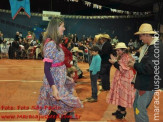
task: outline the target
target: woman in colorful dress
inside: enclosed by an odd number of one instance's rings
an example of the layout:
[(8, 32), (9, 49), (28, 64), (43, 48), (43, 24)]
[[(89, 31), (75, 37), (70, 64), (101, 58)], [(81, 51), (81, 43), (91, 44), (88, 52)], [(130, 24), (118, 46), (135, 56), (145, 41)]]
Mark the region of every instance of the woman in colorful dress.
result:
[(64, 21), (60, 18), (53, 18), (49, 23), (46, 31), (44, 37), (44, 47), (43, 51), (44, 55), (44, 71), (45, 75), (43, 81), (43, 85), (40, 90), (40, 93), (37, 105), (38, 105), (40, 115), (47, 115), (49, 114), (47, 121), (48, 122), (55, 122), (57, 116), (58, 118), (58, 115), (61, 119), (61, 122), (69, 122), (69, 116), (70, 112), (74, 111), (75, 108), (79, 108), (83, 106), (82, 105), (81, 101), (67, 90), (66, 85), (66, 77), (67, 79), (66, 72), (66, 67), (64, 63), (64, 53), (61, 47), (60, 48), (60, 44), (62, 40), (63, 33), (65, 29), (64, 25)]
[(127, 48), (125, 44), (121, 42), (117, 44), (115, 50), (116, 48), (117, 56), (119, 57), (113, 57), (115, 56), (111, 55), (111, 59), (109, 59), (109, 62), (115, 65), (113, 66), (118, 70), (116, 70), (110, 91), (107, 96), (106, 102), (109, 104), (112, 104), (117, 105), (117, 109), (118, 108), (116, 112), (112, 113), (112, 115), (115, 115), (117, 119), (121, 119), (125, 117), (127, 112), (126, 111), (126, 107), (131, 108), (133, 105), (135, 93), (135, 90), (132, 84), (131, 83), (133, 79), (135, 74), (134, 70), (129, 67), (128, 68), (128, 63), (132, 58), (132, 56), (127, 53)]

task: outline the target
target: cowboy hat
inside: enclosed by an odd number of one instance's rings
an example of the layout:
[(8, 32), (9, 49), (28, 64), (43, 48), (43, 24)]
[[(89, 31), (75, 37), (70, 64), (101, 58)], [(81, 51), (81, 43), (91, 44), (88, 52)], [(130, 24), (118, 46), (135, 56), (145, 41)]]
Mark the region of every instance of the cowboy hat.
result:
[(151, 25), (152, 24), (144, 23), (139, 27), (139, 31), (135, 33), (134, 34), (134, 35), (145, 34), (157, 34), (157, 32), (153, 31), (153, 29)]
[(127, 49), (127, 47), (125, 43), (121, 42), (120, 42), (116, 45), (115, 49), (123, 48)]
[(97, 39), (98, 40), (101, 36), (103, 34), (97, 34), (96, 36), (95, 34), (95, 39)]
[(107, 34), (101, 34), (100, 38), (102, 38), (111, 39), (109, 35)]

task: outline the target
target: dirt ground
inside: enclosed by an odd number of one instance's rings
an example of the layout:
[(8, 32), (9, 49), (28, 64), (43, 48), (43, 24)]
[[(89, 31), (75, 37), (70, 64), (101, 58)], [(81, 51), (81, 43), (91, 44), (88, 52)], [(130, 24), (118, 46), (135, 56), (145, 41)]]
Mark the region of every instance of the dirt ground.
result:
[[(0, 121), (45, 121), (47, 118), (40, 118), (37, 109), (33, 107), (35, 106), (37, 101), (41, 85), (42, 85), (43, 73), (43, 62), (40, 60), (16, 60), (4, 59), (0, 59)], [(86, 98), (91, 96), (91, 86), (89, 77), (89, 73), (86, 69), (90, 66), (86, 63), (79, 63), (79, 66), (82, 70), (84, 74), (84, 77), (78, 80), (75, 88), (78, 96), (83, 102), (84, 108), (74, 110), (77, 116), (81, 117), (77, 120), (70, 120), (73, 121), (89, 121), (96, 122), (94, 121), (109, 122), (134, 122), (134, 116), (132, 108), (127, 109), (127, 114), (124, 120), (118, 120), (110, 114), (116, 110), (116, 106), (107, 104), (105, 99), (108, 92), (100, 92), (99, 90), (98, 97), (98, 102), (92, 103), (86, 102)], [(159, 96), (155, 96), (158, 97), (154, 99), (148, 109), (149, 119), (150, 117), (150, 122), (155, 122), (154, 117), (154, 114), (159, 116), (155, 119), (160, 119), (156, 122), (163, 122), (163, 109), (161, 110), (163, 107), (163, 93), (158, 91)], [(112, 81), (115, 70), (113, 66), (111, 69), (111, 79)], [(154, 106), (154, 102), (159, 102), (159, 106)], [(101, 85), (98, 85), (98, 89), (100, 89)], [(159, 109), (153, 109), (157, 107)]]

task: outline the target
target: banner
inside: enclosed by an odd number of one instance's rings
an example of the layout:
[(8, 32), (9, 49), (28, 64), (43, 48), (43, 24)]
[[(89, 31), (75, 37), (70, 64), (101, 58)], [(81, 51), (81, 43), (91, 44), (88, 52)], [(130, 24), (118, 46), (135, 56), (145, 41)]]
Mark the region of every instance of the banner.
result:
[(23, 9), (24, 9), (25, 14), (30, 18), (31, 14), (30, 13), (30, 0), (11, 0), (9, 1), (10, 3), (12, 18), (12, 19), (16, 19), (15, 18), (22, 8)]
[(61, 14), (61, 12), (47, 11), (43, 11), (42, 14), (42, 20), (46, 21), (50, 21), (53, 16), (60, 16)]

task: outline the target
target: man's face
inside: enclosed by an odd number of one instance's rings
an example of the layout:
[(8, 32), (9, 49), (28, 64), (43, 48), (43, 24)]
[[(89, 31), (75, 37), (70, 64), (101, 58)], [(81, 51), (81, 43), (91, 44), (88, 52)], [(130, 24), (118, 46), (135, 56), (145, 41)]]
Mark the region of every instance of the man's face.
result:
[(104, 42), (103, 38), (102, 40), (101, 38), (99, 42), (101, 43), (99, 44), (101, 44), (105, 43)]
[(140, 34), (139, 37), (139, 39), (143, 41), (144, 44), (147, 44), (148, 40), (148, 35), (146, 34)]

